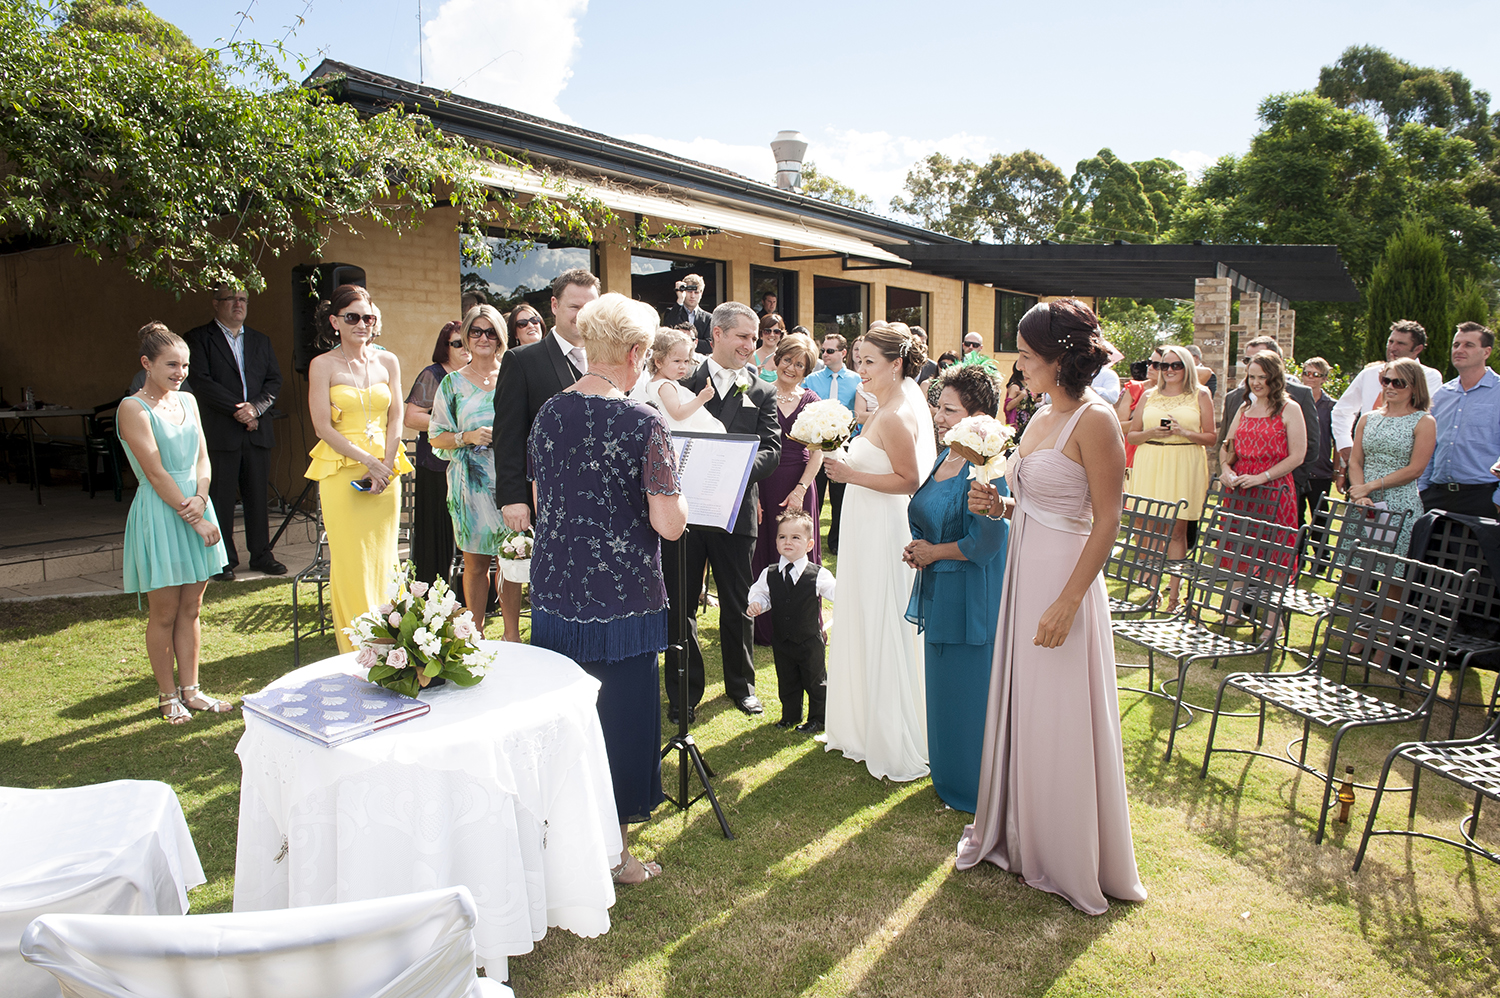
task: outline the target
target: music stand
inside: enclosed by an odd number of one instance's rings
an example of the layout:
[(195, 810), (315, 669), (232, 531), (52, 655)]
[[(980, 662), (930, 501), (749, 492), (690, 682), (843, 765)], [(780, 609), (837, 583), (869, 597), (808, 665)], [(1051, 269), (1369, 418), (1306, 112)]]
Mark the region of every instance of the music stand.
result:
[[(690, 615), (697, 603), (696, 585), (690, 591), (687, 569), (687, 531), (692, 530), (727, 532), (733, 529), (760, 443), (756, 435), (673, 432), (672, 439), (681, 488), (688, 504), (688, 526), (675, 543), (677, 591), (671, 595), (671, 612), (676, 619), (678, 640), (666, 650), (678, 668), (678, 730), (660, 750), (663, 759), (675, 750), (678, 754), (679, 782), (677, 798), (665, 793), (666, 799), (681, 811), (707, 796), (727, 840), (735, 838), (709, 781), (716, 775), (706, 763), (689, 730), (689, 694), (687, 640), (690, 630)], [(704, 791), (689, 799), (689, 764), (697, 773)]]

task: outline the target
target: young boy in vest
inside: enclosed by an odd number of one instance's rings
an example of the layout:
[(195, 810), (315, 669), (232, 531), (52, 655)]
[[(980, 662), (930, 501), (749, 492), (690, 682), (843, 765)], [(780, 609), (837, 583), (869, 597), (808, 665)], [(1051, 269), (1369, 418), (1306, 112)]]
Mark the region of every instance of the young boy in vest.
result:
[[(824, 637), (821, 622), (822, 599), (833, 601), (836, 583), (833, 574), (807, 560), (816, 536), (813, 521), (804, 509), (792, 508), (778, 515), (776, 545), (780, 557), (778, 564), (766, 567), (749, 591), (747, 614), (751, 618), (770, 611), (774, 628), (773, 649), (782, 713), (778, 728), (793, 728), (806, 735), (824, 731), (826, 680)], [(801, 723), (804, 690), (808, 701), (807, 722)]]

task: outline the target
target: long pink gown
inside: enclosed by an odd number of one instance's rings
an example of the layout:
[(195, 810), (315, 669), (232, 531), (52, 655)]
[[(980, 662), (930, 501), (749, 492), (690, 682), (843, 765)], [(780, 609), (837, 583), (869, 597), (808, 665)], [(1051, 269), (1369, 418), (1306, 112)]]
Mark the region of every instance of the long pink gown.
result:
[(1134, 902), (1147, 898), (1135, 864), (1125, 783), (1110, 617), (1102, 574), (1090, 585), (1063, 645), (1049, 649), (1032, 644), (1040, 617), (1060, 594), (1081, 555), (1090, 530), (1091, 508), (1086, 472), (1062, 451), (1086, 406), (1081, 406), (1064, 426), (1054, 446), (1016, 460), (1008, 478), (1016, 498), (990, 687), (975, 823), (966, 827), (957, 847), (957, 868), (966, 870), (985, 860), (1020, 876), (1029, 886), (1060, 895), (1084, 913), (1102, 914), (1109, 908), (1105, 895)]

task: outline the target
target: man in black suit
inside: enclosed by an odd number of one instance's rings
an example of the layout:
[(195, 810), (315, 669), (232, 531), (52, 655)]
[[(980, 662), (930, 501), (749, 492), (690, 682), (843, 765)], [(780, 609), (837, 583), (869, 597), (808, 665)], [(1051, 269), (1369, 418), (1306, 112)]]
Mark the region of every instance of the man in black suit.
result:
[[(760, 440), (748, 487), (731, 533), (690, 528), (680, 542), (663, 542), (662, 560), (669, 598), (675, 600), (679, 593), (676, 544), (687, 545), (687, 592), (695, 608), (706, 565), (711, 566), (717, 587), (720, 612), (720, 643), (726, 694), (740, 710), (749, 715), (760, 715), (764, 709), (755, 693), (751, 620), (746, 615), (751, 582), (751, 563), (757, 535), (758, 490), (755, 484), (773, 474), (780, 460), (781, 441), (774, 386), (759, 379), (747, 366), (753, 356), (759, 325), (753, 310), (739, 302), (722, 303), (712, 314), (712, 350), (708, 359), (683, 383), (694, 393), (713, 383), (716, 396), (703, 407), (723, 423), (728, 433), (755, 434)], [(697, 634), (696, 616), (690, 612), (687, 638), (689, 714), (702, 697), (705, 684), (704, 664)], [(664, 678), (672, 719), (677, 717), (679, 687), (675, 661), (669, 656)], [(674, 611), (668, 615), (670, 643), (680, 642)]]
[(697, 338), (696, 352), (707, 355), (712, 352), (710, 333), (712, 315), (699, 306), (706, 284), (701, 275), (689, 274), (677, 285), (683, 296), (682, 302), (667, 309), (662, 325), (669, 328), (674, 328), (684, 323), (690, 323), (695, 327)]
[(496, 470), (495, 501), (508, 528), (519, 531), (530, 529), (532, 522), (532, 492), (527, 476), (527, 442), (536, 414), (545, 402), (587, 372), (587, 360), (576, 318), (582, 307), (600, 296), (600, 280), (588, 270), (576, 268), (559, 275), (553, 282), (551, 308), (556, 324), (549, 335), (537, 342), (508, 350), (503, 356), (496, 387), (492, 445)]
[(213, 292), (214, 321), (188, 331), (185, 337), (190, 352), (188, 381), (197, 399), (212, 470), (210, 497), (220, 524), (228, 561), (224, 571), (212, 578), (219, 581), (234, 581), (239, 555), (233, 538), (234, 510), (237, 495), (243, 502), (245, 539), (251, 570), (282, 576), (288, 569), (274, 558), (270, 543), (267, 497), (271, 450), (274, 444), (272, 420), (268, 415), (282, 384), (282, 376), (269, 337), (245, 325), (249, 299), (244, 289), (223, 285)]
[[(1288, 374), (1286, 388), (1287, 397), (1297, 403), (1302, 411), (1307, 430), (1308, 449), (1304, 462), (1292, 472), (1299, 495), (1308, 488), (1310, 468), (1317, 463), (1317, 442), (1321, 432), (1316, 403), (1309, 388), (1296, 381)], [(1224, 412), (1218, 431), (1218, 444), (1221, 449), (1234, 416), (1245, 400), (1246, 389), (1243, 382), (1226, 396)], [(1266, 349), (1280, 356), (1282, 351), (1273, 337), (1258, 336), (1244, 343), (1241, 365), (1246, 367), (1256, 353)], [(1302, 521), (1303, 505), (1298, 501), (1299, 527)]]

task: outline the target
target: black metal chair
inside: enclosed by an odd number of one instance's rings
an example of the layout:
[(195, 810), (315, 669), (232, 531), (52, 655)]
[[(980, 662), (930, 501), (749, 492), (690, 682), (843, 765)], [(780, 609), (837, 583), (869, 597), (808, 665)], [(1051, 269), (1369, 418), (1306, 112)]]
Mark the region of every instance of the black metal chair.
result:
[[(1457, 660), (1457, 672), (1451, 704), (1453, 710), (1448, 737), (1454, 738), (1467, 671), (1471, 668), (1480, 668), (1497, 672), (1496, 682), (1488, 703), (1488, 709), (1493, 715), (1500, 692), (1500, 588), (1477, 537), (1464, 520), (1442, 512), (1431, 513), (1431, 529), (1422, 531), (1428, 538), (1422, 560), (1459, 572), (1475, 570), (1479, 577), (1472, 594), (1460, 612), (1458, 625), (1449, 646), (1450, 664)], [(1484, 703), (1466, 705), (1484, 707)]]
[[(1222, 508), (1201, 532), (1191, 572), (1187, 573), (1184, 612), (1168, 617), (1111, 621), (1114, 635), (1147, 650), (1147, 688), (1121, 687), (1174, 700), (1174, 708), (1166, 755), (1170, 761), (1177, 730), (1191, 721), (1196, 710), (1207, 709), (1183, 702), (1184, 687), (1189, 668), (1193, 663), (1210, 659), (1215, 669), (1220, 659), (1264, 654), (1268, 670), (1278, 632), (1262, 625), (1280, 605), (1291, 567), (1295, 562), (1295, 530)], [(1160, 692), (1154, 688), (1154, 658), (1158, 654), (1178, 664), (1177, 678), (1163, 680)], [(1246, 625), (1261, 629), (1255, 640), (1241, 639), (1227, 632)], [(1205, 621), (1204, 612), (1217, 614), (1218, 621)], [(1166, 686), (1175, 681), (1175, 693), (1167, 693)], [(1178, 725), (1184, 708), (1189, 720)], [(1259, 583), (1252, 593), (1249, 583)], [(1142, 668), (1124, 664), (1120, 668)]]
[[(1230, 510), (1242, 516), (1274, 522), (1278, 514), (1284, 487), (1268, 485), (1256, 486), (1246, 489), (1225, 490), (1221, 482), (1215, 479), (1207, 492), (1197, 526), (1199, 539), (1228, 498)], [(1185, 559), (1166, 562), (1166, 573), (1188, 580), (1195, 569), (1195, 562), (1191, 550)]]
[[(1400, 835), (1444, 842), (1500, 864), (1500, 854), (1479, 844), (1474, 837), (1482, 803), (1486, 798), (1500, 802), (1500, 716), (1496, 716), (1482, 735), (1469, 739), (1432, 742), (1419, 741), (1403, 743), (1392, 749), (1385, 760), (1353, 866), (1355, 872), (1360, 869), (1371, 837), (1378, 835)], [(1475, 794), (1473, 808), (1457, 825), (1462, 841), (1407, 828), (1375, 829), (1375, 823), (1392, 765), (1400, 759), (1413, 765), (1413, 778), (1408, 823), (1416, 817), (1417, 791), (1421, 774), (1426, 771), (1454, 783)]]
[[(1158, 588), (1167, 558), (1168, 545), (1181, 510), (1186, 507), (1186, 499), (1174, 503), (1128, 494), (1123, 495), (1120, 531), (1103, 569), (1104, 579), (1124, 584), (1120, 596), (1108, 598), (1111, 615), (1155, 612), (1159, 601)], [(1139, 589), (1146, 595), (1139, 601), (1132, 599), (1132, 593)]]
[(316, 585), (317, 609), (315, 620), (319, 635), (325, 634), (331, 622), (331, 608), (325, 599), (324, 592), (330, 581), (331, 562), (326, 532), (323, 527), (320, 507), (316, 519), (318, 539), (313, 560), (292, 578), (294, 655), (294, 668), (300, 666), (300, 591), (302, 586)]
[[(1324, 791), (1315, 841), (1321, 843), (1334, 788), (1339, 749), (1345, 734), (1364, 727), (1419, 721), (1424, 739), (1457, 614), (1478, 575), (1472, 570), (1464, 574), (1363, 548), (1356, 552), (1361, 565), (1342, 574), (1335, 595), (1335, 607), (1327, 616), (1320, 650), (1304, 670), (1291, 673), (1234, 673), (1225, 678), (1218, 690), (1200, 777), (1205, 778), (1214, 751), (1258, 756), (1287, 763), (1324, 781)], [(1225, 693), (1232, 688), (1259, 701), (1256, 749), (1214, 748), (1214, 739)], [(1260, 751), (1265, 729), (1265, 709), (1269, 704), (1303, 720), (1302, 737), (1289, 744), (1284, 757)], [(1312, 724), (1335, 730), (1325, 772), (1305, 762)], [(1363, 669), (1364, 679), (1357, 683), (1346, 683), (1350, 666)], [(1342, 668), (1338, 681), (1322, 674), (1329, 665)], [(1290, 747), (1300, 743), (1298, 755), (1293, 759)]]
[(96, 496), (95, 471), (97, 466), (102, 473), (112, 476), (114, 496), (116, 502), (123, 502), (123, 479), (122, 468), (126, 461), (117, 435), (116, 411), (123, 400), (122, 398), (95, 407), (93, 416), (87, 419), (87, 432), (84, 440), (85, 454), (85, 485), (92, 499)]

